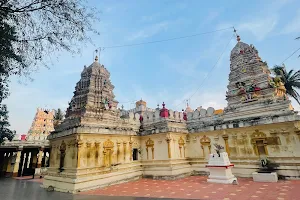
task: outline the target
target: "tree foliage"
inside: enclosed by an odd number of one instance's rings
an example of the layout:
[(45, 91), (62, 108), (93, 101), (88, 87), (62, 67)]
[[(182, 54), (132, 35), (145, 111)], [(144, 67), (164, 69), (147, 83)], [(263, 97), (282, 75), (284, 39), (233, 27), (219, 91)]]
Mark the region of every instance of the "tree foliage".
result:
[(98, 19), (96, 10), (89, 7), (86, 1), (82, 0), (2, 0), (0, 4), (0, 15), (3, 19), (3, 21), (13, 28), (17, 36), (12, 41), (12, 49), (14, 54), (22, 59), (15, 63), (11, 58), (8, 61), (11, 67), (10, 72), (15, 74), (26, 75), (31, 71), (42, 65), (48, 67), (47, 63), (42, 61), (46, 58), (48, 58), (55, 52), (63, 51), (64, 50), (73, 53), (79, 52), (80, 48), (79, 44), (85, 43), (91, 41), (88, 32), (91, 31), (95, 33), (99, 33), (93, 28), (93, 22)]
[(60, 108), (59, 107), (56, 111), (55, 109), (54, 120), (60, 121), (64, 119), (64, 113), (62, 112)]
[(277, 65), (273, 67), (272, 71), (275, 75), (280, 77), (286, 89), (287, 94), (292, 97), (300, 104), (300, 96), (298, 92), (297, 93), (297, 89), (300, 89), (300, 70), (294, 72), (294, 70), (290, 70), (288, 73), (284, 65), (281, 66)]
[[(37, 70), (41, 66), (49, 67), (48, 60), (57, 55), (56, 52), (66, 51), (72, 53), (79, 53), (81, 45), (91, 41), (87, 33), (91, 32), (95, 34), (99, 34), (93, 26), (93, 22), (98, 21), (96, 9), (88, 6), (87, 0), (1, 0), (0, 3), (0, 107), (2, 110), (0, 117), (7, 120), (7, 109), (5, 105), (2, 105), (2, 101), (8, 96), (9, 92), (8, 88), (9, 84), (8, 80), (11, 75), (29, 76), (30, 72)], [(1, 131), (1, 139), (3, 135), (9, 139), (13, 137), (8, 134), (13, 132), (8, 130), (9, 123), (7, 121), (3, 134)]]
[(11, 131), (9, 128), (10, 125), (8, 121), (8, 113), (6, 105), (0, 105), (0, 143), (1, 145), (6, 137), (8, 140), (12, 140), (15, 135), (15, 131)]

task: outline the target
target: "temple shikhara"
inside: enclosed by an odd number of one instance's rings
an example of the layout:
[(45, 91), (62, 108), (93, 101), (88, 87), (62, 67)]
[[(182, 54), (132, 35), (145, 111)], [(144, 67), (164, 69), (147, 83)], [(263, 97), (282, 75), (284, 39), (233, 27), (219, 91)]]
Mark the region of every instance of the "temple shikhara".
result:
[[(148, 108), (145, 100), (137, 101), (135, 109), (127, 110), (119, 107), (113, 91), (114, 87), (110, 80), (110, 72), (96, 59), (90, 66), (84, 66), (80, 80), (76, 83), (74, 94), (67, 109), (65, 119), (55, 127), (53, 132), (51, 126), (45, 128), (42, 120), (35, 120), (27, 138), (35, 140), (47, 137), (51, 151), (47, 173), (44, 178), (43, 187), (47, 188), (51, 187), (58, 191), (73, 193), (128, 181), (144, 177), (156, 179), (174, 179), (191, 175), (208, 175), (207, 164), (215, 144), (223, 145), (230, 161), (236, 166), (232, 170), (233, 177), (252, 177), (252, 173), (258, 169), (259, 159), (267, 157), (280, 165), (278, 174), (283, 177), (293, 179), (300, 178), (300, 117), (292, 106), (280, 77), (272, 77), (266, 62), (262, 61), (256, 48), (245, 43), (237, 35), (237, 43), (231, 52), (229, 81), (226, 94), (227, 105), (224, 109), (204, 108), (200, 106), (193, 111), (188, 105), (185, 111), (176, 111), (169, 109), (167, 102), (163, 102), (160, 108)], [(49, 136), (47, 131), (52, 131)]]

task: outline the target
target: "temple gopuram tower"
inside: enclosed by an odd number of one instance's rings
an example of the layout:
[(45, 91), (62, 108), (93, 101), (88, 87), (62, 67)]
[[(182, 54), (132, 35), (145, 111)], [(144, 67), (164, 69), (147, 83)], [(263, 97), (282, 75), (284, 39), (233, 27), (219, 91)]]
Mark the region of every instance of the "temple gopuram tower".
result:
[(46, 140), (47, 136), (51, 133), (50, 132), (54, 131), (53, 119), (54, 115), (54, 110), (50, 110), (52, 111), (46, 109), (38, 108), (31, 126), (29, 132), (28, 130), (27, 138), (25, 138), (29, 141), (36, 140)]
[[(64, 121), (55, 128), (55, 131), (48, 136), (51, 146), (50, 166), (44, 180), (44, 187), (54, 187), (56, 191), (73, 192), (77, 192), (90, 188), (104, 186), (113, 182), (128, 179), (135, 179), (141, 176), (141, 166), (130, 162), (133, 160), (133, 149), (139, 147), (139, 140), (137, 140), (137, 135), (139, 128), (139, 115), (129, 114), (128, 118), (120, 118), (120, 110), (116, 108), (118, 103), (115, 99), (113, 92), (114, 87), (110, 80), (110, 74), (106, 68), (98, 62), (97, 56), (94, 62), (88, 67), (85, 66), (81, 74), (81, 79), (76, 83), (74, 94), (69, 104)], [(112, 170), (114, 166), (119, 166), (117, 171)]]
[(284, 85), (279, 77), (274, 78), (270, 76), (270, 71), (266, 63), (261, 60), (256, 49), (253, 45), (249, 45), (240, 41), (240, 37), (237, 35), (237, 43), (231, 52), (230, 61), (230, 69), (228, 89), (226, 95), (226, 99), (228, 103), (227, 107), (225, 108), (225, 112), (227, 120), (236, 119), (240, 117), (256, 117), (264, 115), (291, 114), (293, 109), (290, 102), (288, 99)]

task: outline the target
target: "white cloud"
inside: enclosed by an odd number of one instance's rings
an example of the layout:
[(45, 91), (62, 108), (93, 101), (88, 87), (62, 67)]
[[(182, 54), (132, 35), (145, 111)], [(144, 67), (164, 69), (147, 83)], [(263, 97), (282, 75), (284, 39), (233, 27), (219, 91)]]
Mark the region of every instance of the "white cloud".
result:
[(185, 100), (189, 98), (192, 94), (193, 95), (194, 96), (190, 99), (190, 107), (194, 110), (201, 106), (204, 108), (213, 107), (216, 109), (223, 109), (227, 104), (226, 100), (225, 99), (225, 89), (224, 91), (218, 90), (220, 91), (216, 91), (202, 92), (201, 89), (194, 95), (194, 89), (193, 92), (189, 92), (184, 95), (180, 98), (174, 100), (172, 105), (175, 110), (181, 110), (181, 109), (186, 107), (186, 103)]
[(243, 23), (240, 24), (236, 27), (238, 31), (247, 31), (252, 33), (258, 40), (262, 40), (273, 31), (277, 24), (278, 18), (276, 15), (264, 17), (259, 17), (253, 20)]
[(284, 27), (282, 32), (280, 33), (285, 34), (296, 33), (300, 34), (300, 10), (298, 10), (298, 11), (294, 18)]
[(128, 40), (132, 41), (134, 40), (148, 38), (153, 36), (163, 31), (166, 31), (168, 28), (170, 24), (170, 22), (166, 21), (164, 21), (159, 23), (153, 24), (151, 25), (146, 27), (139, 31), (131, 35)]

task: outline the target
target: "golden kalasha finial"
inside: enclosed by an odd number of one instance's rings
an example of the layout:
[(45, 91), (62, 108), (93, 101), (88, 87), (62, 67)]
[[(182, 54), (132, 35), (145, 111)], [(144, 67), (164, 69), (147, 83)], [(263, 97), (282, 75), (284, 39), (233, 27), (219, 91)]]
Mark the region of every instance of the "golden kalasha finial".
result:
[(95, 57), (95, 62), (98, 62), (98, 56)]

